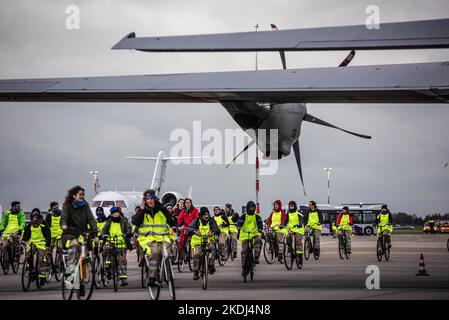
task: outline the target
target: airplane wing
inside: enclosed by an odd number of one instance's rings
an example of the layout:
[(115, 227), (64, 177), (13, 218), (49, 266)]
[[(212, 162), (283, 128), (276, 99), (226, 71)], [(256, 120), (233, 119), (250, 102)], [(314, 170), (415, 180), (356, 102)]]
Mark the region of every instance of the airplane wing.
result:
[(368, 29), (366, 25), (311, 28), (284, 30), (195, 35), (153, 37), (136, 37), (135, 33), (130, 33), (113, 46), (112, 49), (131, 49), (152, 52), (195, 52), (206, 51), (210, 52), (219, 51), (279, 51), (340, 50), (409, 49), (449, 48), (449, 19), (414, 21), (389, 23), (381, 23), (379, 29)]
[(434, 62), (430, 63), (381, 65), (298, 69), (175, 74), (95, 77), (35, 79), (0, 80), (0, 101), (18, 101), (101, 102), (214, 102), (242, 100), (275, 103), (295, 102), (326, 103), (449, 103), (449, 62)]

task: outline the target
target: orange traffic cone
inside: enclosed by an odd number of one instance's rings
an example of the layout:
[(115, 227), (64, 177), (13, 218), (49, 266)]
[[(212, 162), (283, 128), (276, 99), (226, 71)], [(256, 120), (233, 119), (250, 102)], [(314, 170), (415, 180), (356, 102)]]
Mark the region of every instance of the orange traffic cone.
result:
[(418, 273), (416, 273), (416, 276), (429, 276), (429, 275), (426, 271), (424, 260), (423, 254), (421, 253), (420, 257), (420, 261), (419, 266)]

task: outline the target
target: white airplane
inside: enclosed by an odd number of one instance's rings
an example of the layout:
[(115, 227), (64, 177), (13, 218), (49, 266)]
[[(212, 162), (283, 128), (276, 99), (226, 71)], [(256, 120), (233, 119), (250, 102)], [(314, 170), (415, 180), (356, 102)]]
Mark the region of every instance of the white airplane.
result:
[[(302, 173), (299, 140), (302, 122), (305, 121), (337, 129), (364, 138), (371, 138), (345, 130), (315, 117), (307, 112), (306, 103), (449, 103), (449, 61), (425, 63), (355, 66), (347, 66), (357, 50), (416, 49), (449, 48), (449, 19), (382, 23), (380, 29), (368, 29), (366, 25), (280, 30), (269, 31), (158, 37), (136, 37), (135, 33), (129, 33), (112, 48), (150, 52), (218, 52), (275, 51), (280, 53), (283, 69), (272, 70), (122, 76), (33, 79), (0, 80), (0, 101), (62, 102), (219, 102), (243, 129), (278, 129), (278, 150), (272, 150), (268, 141), (254, 141), (267, 159), (280, 159), (294, 151), (301, 182), (304, 189)], [(284, 51), (319, 51), (323, 50), (343, 50), (351, 51), (339, 66), (328, 68), (288, 69)], [(250, 144), (240, 153), (248, 149)]]
[[(95, 216), (95, 214), (97, 207), (103, 207), (106, 216), (110, 214), (110, 209), (114, 206), (120, 207), (125, 216), (129, 218), (135, 213), (135, 208), (140, 205), (142, 198), (143, 190), (141, 191), (106, 191), (100, 192), (93, 198), (90, 207)], [(159, 196), (160, 200), (163, 205), (169, 204), (176, 205), (178, 200), (185, 197), (181, 193), (174, 191), (169, 191), (163, 192), (162, 188), (165, 181), (166, 167), (168, 161), (173, 160), (202, 159), (204, 157), (166, 157), (163, 151), (160, 150), (157, 157), (124, 157), (127, 159), (143, 160), (152, 161), (156, 161), (150, 188), (155, 190)], [(190, 186), (188, 197), (192, 199), (192, 186)]]

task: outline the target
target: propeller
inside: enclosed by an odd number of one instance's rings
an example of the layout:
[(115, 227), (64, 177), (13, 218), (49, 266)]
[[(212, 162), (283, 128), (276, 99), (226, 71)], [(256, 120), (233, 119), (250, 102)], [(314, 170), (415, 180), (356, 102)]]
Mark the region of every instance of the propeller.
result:
[(342, 128), (336, 126), (318, 118), (307, 113), (306, 114), (303, 120), (306, 121), (325, 126), (333, 128), (361, 138), (367, 139), (371, 139), (372, 137), (370, 136), (357, 133), (346, 130)]
[(344, 67), (348, 65), (353, 59), (355, 55), (355, 50), (351, 50), (347, 57), (343, 60), (339, 66), (340, 67)]
[(301, 163), (300, 150), (299, 139), (293, 144), (293, 148), (297, 165), (299, 173), (302, 186), (304, 194), (305, 197), (306, 195), (306, 193), (303, 180), (302, 168)]
[(225, 168), (227, 168), (242, 154), (247, 150), (248, 150), (248, 148), (252, 146), (255, 142), (253, 139), (239, 154), (237, 154), (229, 164), (227, 164)]

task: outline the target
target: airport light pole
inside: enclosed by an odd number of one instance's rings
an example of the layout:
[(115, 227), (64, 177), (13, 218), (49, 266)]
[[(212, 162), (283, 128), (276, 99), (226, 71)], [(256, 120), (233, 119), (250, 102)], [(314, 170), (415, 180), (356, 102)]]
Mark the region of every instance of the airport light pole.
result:
[(94, 196), (96, 196), (98, 192), (98, 188), (100, 187), (99, 182), (99, 181), (98, 177), (99, 173), (98, 171), (91, 171), (90, 174), (93, 175), (93, 182)]
[(323, 170), (327, 172), (328, 188), (328, 203), (330, 206), (330, 172), (334, 169), (330, 168), (324, 168), (325, 169)]

